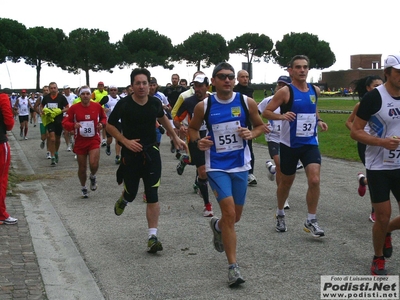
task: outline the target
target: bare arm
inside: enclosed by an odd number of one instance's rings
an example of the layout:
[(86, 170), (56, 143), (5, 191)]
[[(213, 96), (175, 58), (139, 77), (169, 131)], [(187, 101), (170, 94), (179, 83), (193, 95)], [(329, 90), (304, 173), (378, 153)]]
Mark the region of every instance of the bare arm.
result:
[(244, 136), (241, 137), (245, 139), (254, 139), (264, 133), (269, 133), (270, 131), (269, 129), (264, 126), (264, 123), (260, 116), (258, 112), (258, 108), (257, 104), (254, 99), (250, 98), (248, 98), (248, 102), (249, 116), (251, 122), (253, 126), (253, 128), (250, 132), (250, 137), (248, 138), (247, 137), (245, 133)]
[(358, 110), (358, 108), (360, 104), (360, 102), (358, 102), (353, 109), (353, 110), (346, 122), (345, 125), (350, 131), (351, 129), (351, 128), (353, 124), (356, 114)]
[(364, 128), (368, 122), (356, 116), (352, 126), (350, 135), (352, 139), (367, 145), (378, 146), (383, 147), (389, 150), (396, 150), (399, 145), (400, 141), (400, 137), (388, 137), (382, 138), (373, 136), (365, 132)]
[(203, 122), (204, 118), (204, 101), (202, 101), (195, 106), (193, 118), (191, 120), (189, 124), (188, 130), (189, 138), (190, 136), (190, 141), (198, 141), (197, 146), (200, 150), (205, 151), (209, 149), (213, 144), (213, 142), (210, 138), (212, 137), (208, 136), (207, 136), (201, 139), (200, 140), (200, 135), (199, 131)]
[(286, 86), (277, 91), (265, 109), (262, 113), (263, 117), (269, 120), (282, 120), (293, 121), (296, 117), (295, 113), (291, 112), (287, 112), (284, 114), (278, 114), (274, 112), (274, 111), (283, 104), (289, 103), (288, 102), (290, 98), (290, 94), (289, 87)]

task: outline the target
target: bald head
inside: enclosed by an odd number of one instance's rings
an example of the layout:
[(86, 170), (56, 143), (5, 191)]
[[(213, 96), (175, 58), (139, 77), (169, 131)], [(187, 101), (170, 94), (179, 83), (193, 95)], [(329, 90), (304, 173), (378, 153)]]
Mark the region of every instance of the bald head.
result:
[(237, 79), (240, 85), (244, 86), (248, 86), (249, 82), (249, 73), (245, 70), (239, 70), (237, 74)]

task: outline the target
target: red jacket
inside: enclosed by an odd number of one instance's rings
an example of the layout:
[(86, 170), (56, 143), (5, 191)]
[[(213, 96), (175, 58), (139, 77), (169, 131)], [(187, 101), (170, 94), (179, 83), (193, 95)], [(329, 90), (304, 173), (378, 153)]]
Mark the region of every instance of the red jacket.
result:
[(8, 95), (2, 93), (1, 95), (0, 93), (0, 143), (4, 143), (8, 141), (6, 131), (11, 131), (14, 125), (14, 117), (10, 103), (10, 99), (9, 99)]

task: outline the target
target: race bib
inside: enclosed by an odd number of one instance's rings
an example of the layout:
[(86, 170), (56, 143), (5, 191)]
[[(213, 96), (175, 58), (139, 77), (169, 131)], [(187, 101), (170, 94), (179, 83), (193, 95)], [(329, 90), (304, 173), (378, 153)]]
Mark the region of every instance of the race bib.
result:
[(58, 104), (56, 103), (48, 103), (47, 106), (48, 108), (53, 109), (58, 108)]
[(297, 119), (296, 136), (299, 137), (309, 137), (314, 135), (314, 131), (316, 124), (316, 114), (300, 113), (302, 114), (297, 114)]
[(239, 121), (231, 121), (233, 122), (228, 122), (217, 124), (212, 125), (212, 129), (214, 134), (216, 151), (218, 153), (228, 152), (243, 149), (243, 139), (238, 135), (238, 130), (241, 126)]
[(400, 145), (397, 149), (393, 150), (389, 150), (385, 148), (383, 150), (383, 165), (400, 166)]
[(24, 106), (20, 108), (20, 113), (21, 115), (25, 115), (28, 114), (28, 110), (26, 106)]
[(94, 125), (94, 121), (83, 121), (81, 122), (80, 123), (81, 127), (79, 128), (79, 132), (82, 137), (91, 137), (95, 136), (96, 133)]

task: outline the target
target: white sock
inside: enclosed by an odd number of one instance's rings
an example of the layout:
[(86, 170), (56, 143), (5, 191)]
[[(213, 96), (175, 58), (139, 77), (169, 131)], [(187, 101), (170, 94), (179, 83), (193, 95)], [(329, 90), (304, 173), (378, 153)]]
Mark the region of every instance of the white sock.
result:
[(277, 213), (276, 211), (277, 216), (284, 216), (285, 214), (285, 213), (284, 209), (281, 210), (277, 208)]
[(270, 167), (269, 170), (272, 174), (275, 174), (276, 172), (276, 166), (274, 165)]
[(221, 231), (218, 224), (219, 224), (219, 219), (215, 224), (215, 226), (214, 226), (217, 231), (220, 232), (221, 232)]
[(152, 235), (157, 236), (157, 228), (149, 228), (148, 231), (149, 239)]
[(307, 220), (310, 221), (314, 219), (316, 219), (316, 214), (312, 214), (308, 213)]

